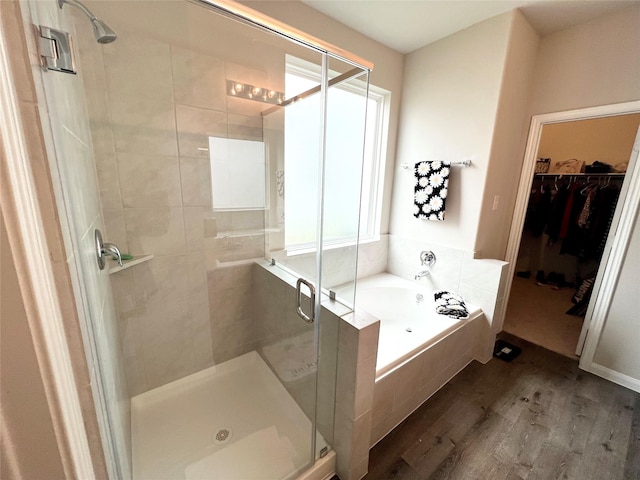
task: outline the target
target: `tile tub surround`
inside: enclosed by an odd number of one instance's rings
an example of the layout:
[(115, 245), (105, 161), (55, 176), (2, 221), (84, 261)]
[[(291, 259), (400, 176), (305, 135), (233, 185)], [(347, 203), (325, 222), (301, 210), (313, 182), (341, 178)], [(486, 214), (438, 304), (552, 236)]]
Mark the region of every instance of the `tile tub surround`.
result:
[(484, 316), (480, 315), (465, 323), (462, 327), (440, 340), (395, 369), (376, 379), (373, 394), (372, 421), (370, 446), (374, 445), (385, 436), (474, 359), (479, 333), (483, 326)]
[(369, 452), (373, 413), (373, 393), (380, 321), (365, 312), (356, 311), (343, 316), (340, 325), (336, 395), (335, 430), (334, 447), (337, 453), (337, 473), (342, 480), (360, 480), (368, 471)]
[(445, 289), (460, 295), (467, 301), (481, 308), (485, 316), (484, 325), (479, 334), (484, 340), (478, 343), (481, 349), (475, 353), (478, 360), (485, 363), (492, 358), (493, 337), (501, 330), (504, 316), (505, 294), (508, 272), (508, 262), (492, 259), (475, 259), (473, 253), (455, 249), (429, 242), (389, 235), (389, 251), (386, 271), (395, 275), (413, 281), (417, 271), (422, 270), (419, 259), (420, 252), (424, 250), (432, 250), (437, 258), (436, 264), (430, 269), (431, 275), (418, 281), (434, 289)]

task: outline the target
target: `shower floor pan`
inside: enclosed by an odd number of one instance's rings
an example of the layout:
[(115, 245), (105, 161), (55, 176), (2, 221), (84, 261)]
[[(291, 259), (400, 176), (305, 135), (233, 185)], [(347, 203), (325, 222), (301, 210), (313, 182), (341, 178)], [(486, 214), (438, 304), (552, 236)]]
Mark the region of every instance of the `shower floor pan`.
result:
[[(309, 457), (311, 422), (258, 354), (254, 351), (131, 398), (133, 480), (262, 480), (295, 478), (307, 463)], [(318, 451), (327, 445), (320, 434), (316, 434)]]

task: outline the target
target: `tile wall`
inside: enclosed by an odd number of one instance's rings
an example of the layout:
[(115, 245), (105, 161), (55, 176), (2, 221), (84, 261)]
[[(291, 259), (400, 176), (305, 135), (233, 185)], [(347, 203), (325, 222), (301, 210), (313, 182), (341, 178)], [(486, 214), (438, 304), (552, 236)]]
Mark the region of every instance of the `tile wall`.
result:
[[(155, 258), (148, 262), (111, 275), (130, 395), (135, 395), (254, 349), (255, 341), (252, 312), (246, 300), (251, 284), (251, 267), (241, 261), (264, 256), (264, 234), (234, 235), (238, 230), (261, 230), (265, 227), (263, 211), (213, 212), (208, 147), (208, 136), (262, 141), (262, 122), (258, 111), (265, 107), (227, 102), (225, 78), (240, 67), (228, 60), (173, 44), (157, 35), (129, 31), (117, 25), (118, 40), (102, 47), (94, 41), (89, 30), (79, 28), (80, 65), (88, 103), (102, 209), (105, 221), (105, 240), (115, 243), (124, 252), (134, 255), (154, 254)], [(85, 18), (77, 17), (78, 23), (84, 27)], [(245, 76), (253, 73), (246, 67)]]

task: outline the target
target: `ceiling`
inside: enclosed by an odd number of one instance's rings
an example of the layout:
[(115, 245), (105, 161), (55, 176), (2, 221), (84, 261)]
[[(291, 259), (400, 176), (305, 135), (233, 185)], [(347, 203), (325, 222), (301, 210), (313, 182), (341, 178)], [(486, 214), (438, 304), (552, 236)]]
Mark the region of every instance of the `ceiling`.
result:
[(301, 0), (306, 4), (382, 44), (402, 53), (408, 53), (484, 20), (519, 7), (533, 27), (542, 36), (573, 26), (617, 9), (628, 7), (640, 0), (380, 0)]

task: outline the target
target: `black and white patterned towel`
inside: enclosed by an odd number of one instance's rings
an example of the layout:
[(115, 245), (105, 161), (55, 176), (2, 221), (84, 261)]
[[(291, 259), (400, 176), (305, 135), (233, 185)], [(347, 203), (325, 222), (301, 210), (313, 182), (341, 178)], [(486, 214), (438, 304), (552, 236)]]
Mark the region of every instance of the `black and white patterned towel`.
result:
[(468, 311), (464, 302), (461, 297), (444, 290), (440, 290), (435, 292), (434, 291), (434, 296), (436, 307), (436, 312), (439, 314), (446, 315), (452, 318), (461, 319), (465, 319), (469, 317)]
[(445, 202), (448, 192), (448, 188), (450, 168), (450, 162), (438, 161), (422, 161), (415, 164), (414, 209), (414, 216), (417, 218), (439, 221), (443, 221), (445, 217)]

